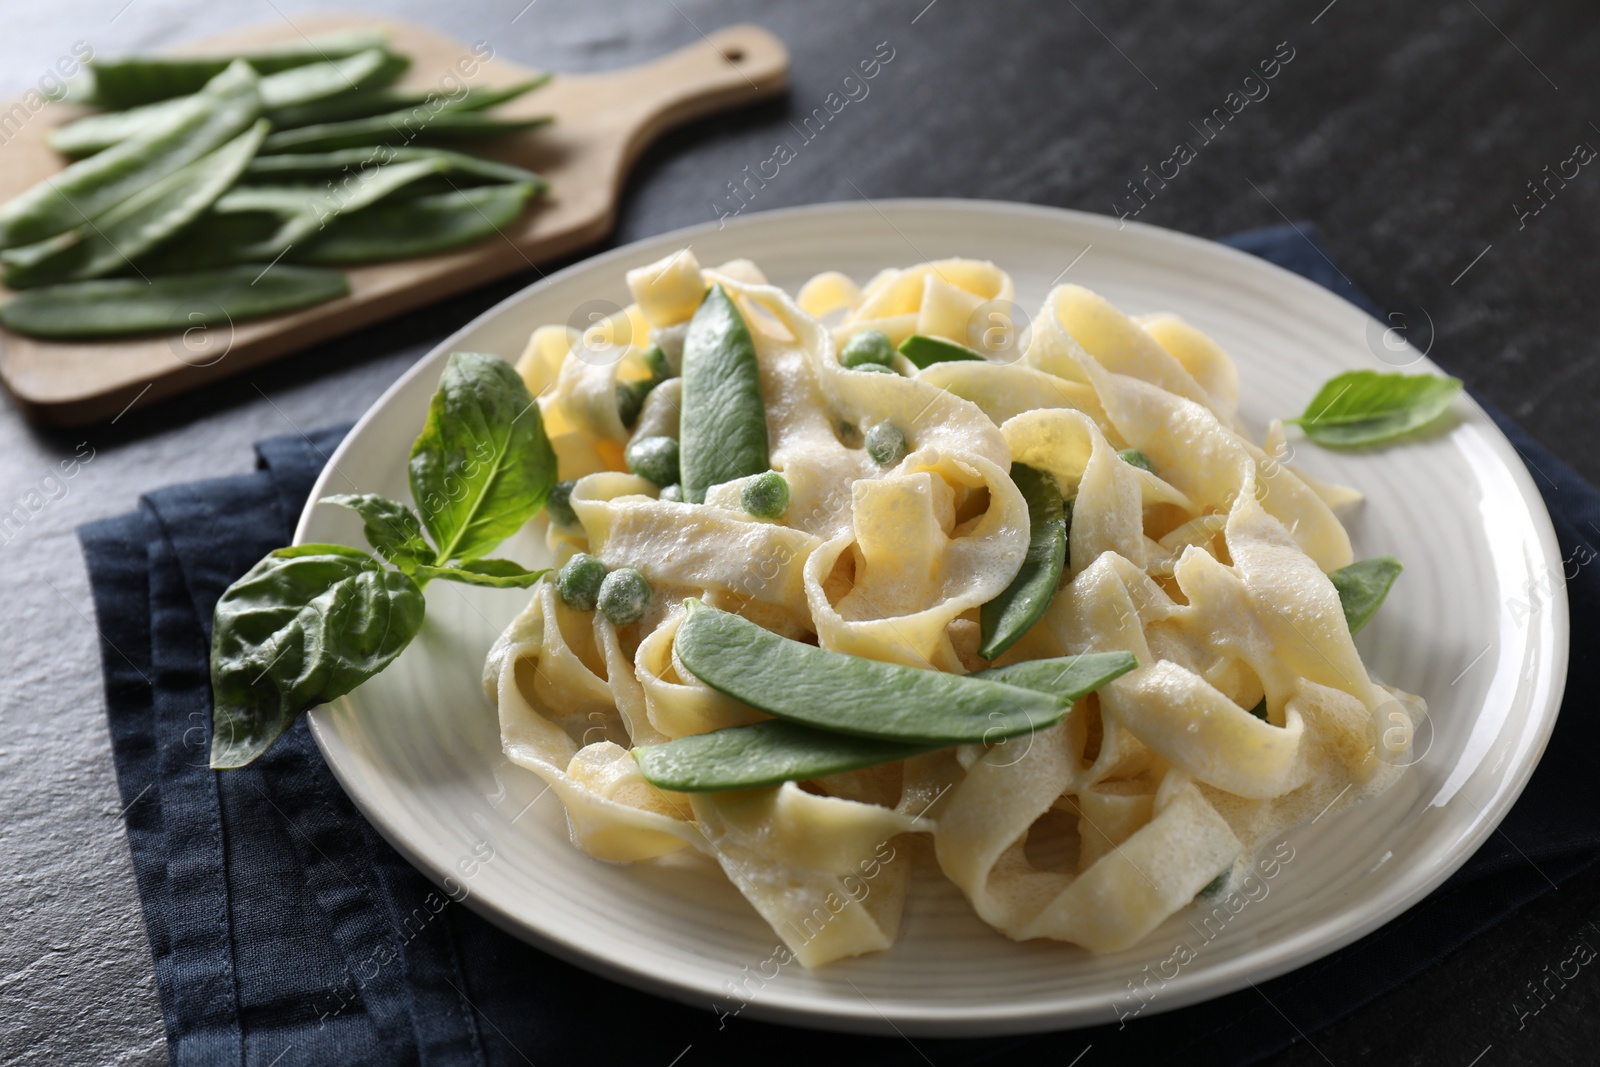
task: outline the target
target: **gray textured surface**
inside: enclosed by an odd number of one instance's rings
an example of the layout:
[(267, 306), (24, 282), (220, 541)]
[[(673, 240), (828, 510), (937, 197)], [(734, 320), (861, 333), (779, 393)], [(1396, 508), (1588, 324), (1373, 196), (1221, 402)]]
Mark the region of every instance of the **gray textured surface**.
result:
[[(730, 177), (759, 160), (881, 40), (896, 50), (883, 75), (749, 205), (751, 211), (814, 201), (920, 195), (1024, 200), (1107, 212), (1154, 165), (1283, 41), (1295, 52), (1266, 99), (1245, 108), (1137, 217), (1210, 237), (1291, 217), (1320, 223), (1342, 268), (1389, 306), (1412, 309), (1413, 339), (1424, 345), (1431, 319), (1434, 355), (1592, 477), (1600, 476), (1593, 378), (1600, 321), (1592, 254), (1600, 227), (1600, 168), (1586, 167), (1521, 226), (1512, 204), (1582, 139), (1600, 146), (1595, 94), (1600, 25), (1592, 4), (1304, 2), (961, 3), (722, 5), (676, 0), (583, 5), (572, 0), (499, 0), (478, 6), (394, 2), (370, 4), (556, 70), (597, 69), (637, 62), (729, 22), (753, 18), (780, 33), (795, 53), (789, 100), (673, 133), (640, 162), (616, 237), (618, 242), (711, 218)], [(110, 766), (89, 597), (73, 526), (131, 508), (141, 492), (159, 485), (248, 469), (253, 439), (355, 417), (412, 361), (452, 328), (534, 277), (530, 273), (152, 410), (133, 409), (112, 427), (41, 435), (0, 407), (0, 513), (38, 493), (43, 505), (0, 550), (0, 1062), (138, 1064), (164, 1061), (159, 1009)], [(1281, 1063), (1575, 1063), (1585, 1025), (1592, 1039), (1600, 981), (1588, 972), (1521, 1029), (1507, 1007), (1542, 962), (1559, 960), (1600, 909), (1600, 875), (1576, 879), (1397, 992), (1278, 1057)], [(105, 55), (307, 10), (307, 3), (203, 4), (196, 0), (61, 0), (9, 21), (0, 40), (0, 92), (25, 89), (78, 39)], [(44, 481), (83, 442), (94, 458), (64, 483)], [(1095, 1050), (1083, 1063), (1115, 1062), (1115, 1050)]]

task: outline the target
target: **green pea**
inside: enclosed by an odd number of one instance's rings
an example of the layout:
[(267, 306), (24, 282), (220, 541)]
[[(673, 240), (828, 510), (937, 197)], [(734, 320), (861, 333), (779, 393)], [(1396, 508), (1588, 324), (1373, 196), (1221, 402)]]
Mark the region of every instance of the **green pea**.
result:
[(1129, 448), (1118, 452), (1119, 458), (1133, 466), (1154, 474), (1154, 468), (1148, 456), (1138, 449)]
[(575, 480), (560, 481), (553, 487), (546, 500), (545, 507), (552, 522), (559, 526), (571, 527), (578, 525), (578, 519), (570, 501), (571, 496), (576, 484)]
[(884, 332), (874, 329), (867, 329), (854, 334), (840, 351), (840, 362), (844, 367), (859, 368), (867, 364), (887, 366), (891, 363), (895, 353), (889, 338)]
[(683, 502), (684, 496), (681, 484), (675, 483), (663, 487), (658, 494), (658, 499), (671, 502)]
[(864, 363), (848, 369), (861, 372), (890, 374), (898, 376), (898, 372), (891, 367), (882, 364), (872, 363)]
[(891, 422), (881, 421), (869, 428), (865, 437), (865, 448), (870, 458), (880, 465), (888, 466), (899, 463), (909, 451), (907, 439), (902, 430)]
[(680, 446), (677, 440), (664, 436), (648, 436), (634, 439), (625, 449), (625, 461), (633, 473), (659, 486), (666, 486), (679, 482), (680, 462)]
[(642, 360), (650, 372), (655, 383), (663, 382), (677, 376), (664, 352), (659, 345), (652, 345), (643, 355)]
[(623, 567), (615, 570), (606, 576), (599, 588), (597, 603), (600, 612), (615, 625), (625, 625), (636, 621), (642, 617), (651, 600), (652, 591), (648, 582), (640, 572), (632, 568)]
[(636, 424), (645, 399), (657, 383), (651, 379), (629, 382), (620, 382), (615, 385), (615, 393), (619, 416), (624, 426), (630, 429)]
[(586, 553), (577, 553), (559, 569), (556, 578), (557, 592), (566, 605), (578, 611), (591, 611), (595, 609), (602, 585), (607, 576), (607, 570), (597, 558)]
[(759, 518), (776, 519), (782, 515), (790, 503), (790, 491), (784, 476), (774, 471), (769, 471), (745, 482), (740, 495), (741, 504), (748, 513)]

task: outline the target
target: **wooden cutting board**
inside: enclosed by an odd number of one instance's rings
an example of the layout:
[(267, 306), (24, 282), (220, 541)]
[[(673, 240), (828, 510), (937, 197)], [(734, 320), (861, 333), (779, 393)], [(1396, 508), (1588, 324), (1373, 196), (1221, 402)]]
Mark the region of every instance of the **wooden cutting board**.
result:
[[(550, 84), (496, 110), (505, 117), (552, 115), (554, 125), (466, 148), (534, 170), (550, 181), (550, 191), (500, 236), (427, 258), (347, 269), (352, 293), (338, 300), (269, 319), (126, 341), (51, 342), (27, 338), (0, 328), (0, 376), (22, 414), (39, 424), (68, 426), (112, 419), (136, 400), (142, 405), (251, 368), (325, 339), (580, 249), (610, 233), (626, 173), (643, 149), (662, 132), (693, 119), (777, 96), (785, 89), (788, 53), (777, 37), (751, 24), (721, 29), (700, 42), (640, 66), (599, 74), (557, 75)], [(51, 103), (35, 114), (4, 147), (0, 203), (63, 168), (64, 160), (45, 143), (48, 130), (90, 112), (77, 104)], [(420, 26), (384, 18), (395, 48), (413, 59), (401, 88), (434, 89), (460, 59), (476, 60), (472, 47)], [(302, 34), (375, 24), (371, 15), (297, 16), (294, 26), (284, 20), (197, 41), (178, 50), (187, 53), (232, 52), (297, 41)], [(477, 64), (467, 86), (498, 86), (522, 80), (536, 73), (497, 56)]]

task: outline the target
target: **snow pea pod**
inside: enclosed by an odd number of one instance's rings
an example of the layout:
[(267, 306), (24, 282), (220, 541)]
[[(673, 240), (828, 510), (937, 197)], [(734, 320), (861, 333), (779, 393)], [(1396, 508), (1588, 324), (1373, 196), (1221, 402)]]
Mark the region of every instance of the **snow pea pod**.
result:
[(535, 190), (528, 184), (483, 186), (410, 199), (394, 199), (340, 218), (326, 232), (290, 254), (290, 260), (307, 263), (344, 264), (387, 261), (434, 254), (487, 237), (514, 222)]
[(365, 88), (374, 89), (392, 82), (409, 67), (409, 59), (384, 49), (373, 48), (344, 57), (297, 67), (263, 77), (261, 84), (262, 103), (270, 118), (275, 109), (301, 105)]
[(404, 186), (441, 170), (443, 162), (427, 158), (373, 169), (364, 175), (354, 175), (339, 186), (293, 186), (249, 185), (232, 187), (190, 228), (139, 265), (140, 269), (164, 273), (217, 263), (267, 262), (331, 229), (344, 215), (358, 213)]
[(680, 792), (709, 792), (775, 786), (787, 781), (803, 781), (905, 759), (934, 750), (936, 746), (844, 735), (788, 721), (774, 720), (746, 726), (722, 729), (632, 750), (645, 779), (659, 788)]
[(49, 286), (20, 293), (0, 309), (0, 321), (20, 334), (48, 338), (93, 338), (176, 331), (247, 320), (321, 303), (348, 294), (348, 282), (341, 272), (326, 269), (259, 264), (191, 274), (154, 277), (148, 281), (137, 278), (103, 279)]
[(275, 183), (326, 180), (349, 171), (426, 159), (438, 160), (456, 188), (467, 183), (462, 180), (515, 184), (526, 183), (542, 191), (545, 182), (534, 172), (498, 161), (440, 148), (395, 148), (379, 147), (346, 149), (327, 152), (259, 156), (251, 161), (240, 181), (247, 183)]
[[(780, 719), (713, 731), (633, 751), (646, 779), (658, 787), (683, 792), (702, 792), (765, 787), (788, 781), (802, 781), (909, 758), (944, 746), (846, 735)], [(1131, 653), (1117, 652), (1033, 661), (977, 672), (967, 677), (996, 681), (1048, 693), (1069, 704), (1138, 665)], [(992, 743), (1005, 738), (996, 732), (986, 739)]]
[(710, 288), (690, 321), (683, 345), (680, 446), (683, 494), (687, 502), (702, 503), (710, 486), (768, 471), (768, 431), (755, 346), (747, 326), (734, 303), (719, 284)]
[(711, 687), (777, 717), (831, 731), (886, 740), (944, 745), (982, 742), (1052, 725), (1064, 715), (1071, 702), (1009, 684), (877, 661), (830, 651), (784, 638), (742, 618), (691, 599), (686, 601), (687, 615), (676, 634), (674, 649), (688, 670)]
[(258, 77), (247, 64), (237, 63), (227, 68), (164, 123), (96, 155), (73, 164), (0, 206), (0, 249), (42, 241), (84, 224), (239, 135), (259, 117)]
[(186, 226), (208, 208), (233, 184), (265, 137), (270, 124), (260, 119), (253, 127), (215, 151), (162, 178), (85, 225), (41, 243), (0, 252), (0, 262), (5, 266), (5, 284), (15, 290), (53, 283), (91, 279), (118, 272)]
[[(304, 104), (330, 96), (347, 93), (364, 82), (371, 83), (384, 67), (391, 54), (379, 49), (370, 49), (342, 59), (299, 67), (261, 78), (258, 87), (262, 108), (270, 110)], [(158, 127), (183, 109), (189, 96), (182, 96), (119, 111), (110, 111), (89, 116), (50, 131), (47, 142), (57, 151), (74, 159), (88, 156), (111, 147), (150, 128)]]
[(913, 334), (905, 339), (898, 347), (898, 351), (921, 370), (935, 363), (951, 361), (982, 361), (984, 357), (980, 353), (955, 343), (927, 335)]
[(501, 119), (474, 112), (443, 110), (433, 114), (420, 114), (425, 108), (416, 108), (342, 122), (327, 123), (280, 131), (268, 137), (263, 154), (321, 152), (354, 147), (385, 145), (400, 147), (415, 141), (494, 138), (524, 131), (549, 123), (551, 118)]
[[(387, 45), (387, 32), (380, 27), (312, 35), (283, 47), (225, 56), (161, 57), (131, 57), (93, 60), (88, 66), (94, 80), (93, 101), (108, 108), (127, 108), (200, 91), (208, 81), (236, 61), (244, 61), (262, 76), (351, 55)], [(404, 57), (394, 58), (404, 64)]]
[(271, 116), (277, 129), (292, 129), (316, 124), (340, 122), (435, 105), (443, 109), (462, 111), (482, 110), (506, 102), (547, 83), (551, 76), (545, 75), (501, 89), (482, 87), (469, 89), (456, 96), (445, 96), (435, 91), (410, 91), (391, 88), (363, 89), (306, 104), (275, 109)]
[(1066, 559), (1067, 519), (1062, 495), (1051, 475), (1020, 463), (1013, 463), (1009, 473), (1027, 503), (1030, 522), (1029, 546), (1018, 573), (1003, 592), (980, 608), (980, 655), (986, 659), (995, 659), (1008, 649), (1043, 615), (1057, 589)]

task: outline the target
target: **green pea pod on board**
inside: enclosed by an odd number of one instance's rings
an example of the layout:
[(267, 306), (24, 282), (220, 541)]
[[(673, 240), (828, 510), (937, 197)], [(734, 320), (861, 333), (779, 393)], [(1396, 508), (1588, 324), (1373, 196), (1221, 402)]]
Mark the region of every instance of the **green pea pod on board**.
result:
[(108, 108), (128, 108), (199, 91), (210, 80), (236, 60), (246, 63), (262, 76), (387, 46), (388, 32), (380, 27), (310, 35), (280, 47), (226, 56), (173, 56), (94, 59), (88, 66), (94, 82), (92, 101)]
[(240, 182), (274, 184), (335, 179), (351, 172), (418, 160), (436, 160), (440, 165), (442, 174), (448, 174), (453, 187), (481, 183), (526, 183), (542, 190), (546, 183), (534, 172), (510, 164), (437, 147), (415, 147), (395, 148), (376, 146), (312, 153), (259, 156), (251, 160)]
[(1012, 463), (1010, 476), (1023, 495), (1030, 516), (1030, 538), (1027, 551), (1018, 573), (1003, 592), (980, 608), (980, 656), (991, 661), (1010, 648), (1045, 612), (1056, 592), (1066, 559), (1068, 520), (1062, 495), (1052, 475), (1020, 463)]
[(419, 141), (482, 139), (505, 136), (549, 124), (551, 118), (499, 119), (473, 111), (464, 112), (445, 109), (434, 112), (422, 107), (343, 122), (329, 123), (279, 131), (269, 136), (263, 148), (263, 154), (320, 152), (379, 144), (400, 147)]
[(0, 309), (0, 320), (9, 328), (24, 335), (56, 339), (86, 339), (181, 331), (196, 327), (223, 326), (318, 304), (349, 294), (349, 284), (343, 273), (333, 270), (265, 263), (186, 274), (140, 278), (104, 279), (47, 286), (19, 293)]
[(411, 109), (441, 102), (443, 108), (461, 111), (481, 110), (507, 102), (547, 83), (551, 76), (544, 75), (504, 88), (479, 87), (464, 90), (457, 95), (442, 94), (437, 91), (414, 91), (392, 88), (364, 89), (304, 104), (277, 108), (270, 114), (276, 129), (285, 130), (320, 124), (342, 122)]
[(765, 472), (769, 467), (767, 426), (756, 351), (749, 329), (735, 304), (720, 284), (711, 286), (691, 319), (683, 344), (680, 446), (681, 483), (685, 501), (702, 504), (710, 486)]
[(346, 213), (356, 213), (381, 200), (407, 184), (443, 170), (444, 162), (425, 158), (352, 174), (338, 184), (282, 186), (256, 185), (237, 186), (225, 192), (193, 226), (173, 238), (152, 255), (137, 262), (140, 271), (168, 273), (213, 264), (272, 261), (330, 228)]
[(344, 57), (297, 67), (262, 77), (262, 104), (270, 119), (273, 110), (302, 105), (348, 93), (386, 86), (401, 76), (410, 66), (409, 58), (382, 48), (372, 48)]
[(199, 159), (249, 128), (260, 115), (257, 74), (243, 62), (229, 66), (170, 116), (165, 124), (145, 131), (105, 151), (75, 163), (0, 206), (0, 250), (45, 240), (94, 220), (157, 181)]
[(358, 212), (343, 215), (309, 242), (292, 250), (287, 258), (297, 262), (329, 265), (380, 262), (435, 254), (491, 236), (515, 222), (535, 190), (529, 184), (483, 186), (411, 199), (397, 199), (380, 203)]
[(405, 504), (373, 494), (342, 495), (320, 501), (349, 508), (362, 516), (364, 533), (383, 560), (367, 552), (331, 543), (275, 550), (226, 590), (217, 605), (212, 629), (211, 668), (213, 703), (212, 768), (242, 767), (261, 755), (305, 710), (346, 693), (387, 667), (421, 629), (427, 604), (421, 590), (434, 579), (494, 588), (526, 588), (548, 573), (484, 555), (538, 512), (555, 480), (555, 461), (537, 406), (514, 369), (495, 356), (457, 352), (451, 356), (411, 455), (412, 482), (421, 517)]
[(283, 226), (273, 239), (245, 252), (253, 258), (274, 256), (297, 243), (308, 240), (325, 229), (346, 213), (356, 213), (384, 199), (406, 185), (447, 169), (442, 160), (425, 158), (376, 168), (369, 172), (359, 172), (336, 184), (302, 187), (247, 186), (230, 191), (217, 205), (218, 212), (257, 210), (274, 203), (279, 209), (288, 208)]
[(269, 124), (261, 119), (253, 127), (220, 148), (156, 182), (86, 225), (40, 244), (0, 251), (5, 270), (5, 284), (15, 290), (58, 282), (85, 280), (120, 272), (199, 216), (231, 186), (267, 135)]
[[(702, 792), (765, 787), (788, 781), (803, 781), (904, 759), (945, 746), (843, 734), (792, 721), (776, 720), (714, 731), (632, 751), (646, 779), (658, 787), (681, 792)], [(1138, 665), (1130, 653), (1116, 652), (1032, 661), (977, 672), (966, 677), (1004, 683), (1048, 694), (1069, 705)], [(988, 740), (992, 743), (1006, 740), (997, 730)]]
[[(391, 54), (379, 49), (370, 49), (341, 59), (313, 64), (262, 77), (258, 87), (262, 108), (271, 114), (274, 109), (306, 104), (326, 97), (348, 93), (364, 84), (370, 85), (381, 81)], [(46, 140), (54, 150), (73, 158), (81, 158), (109, 148), (150, 128), (159, 126), (185, 107), (191, 96), (181, 96), (124, 110), (91, 115), (50, 131)]]

